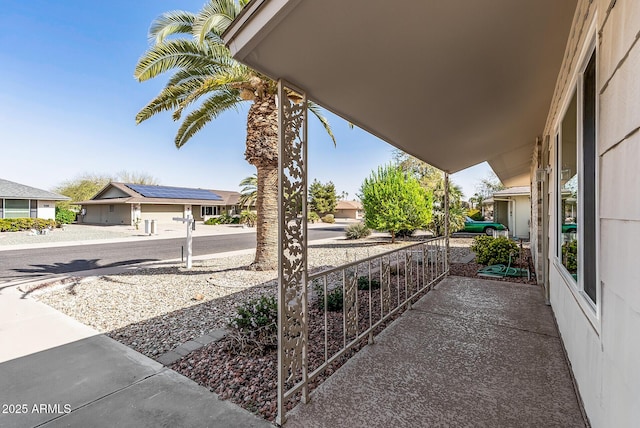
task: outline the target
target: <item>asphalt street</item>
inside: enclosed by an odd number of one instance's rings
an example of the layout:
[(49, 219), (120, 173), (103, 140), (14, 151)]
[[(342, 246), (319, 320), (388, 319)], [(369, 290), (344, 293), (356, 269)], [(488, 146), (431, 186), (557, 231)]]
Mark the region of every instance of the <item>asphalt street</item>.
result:
[[(0, 252), (0, 278), (6, 281), (14, 279), (34, 278), (51, 274), (68, 273), (107, 267), (122, 266), (151, 261), (159, 261), (180, 258), (182, 249), (185, 244), (185, 238), (171, 238), (173, 239), (139, 240), (128, 242), (69, 246), (49, 248), (39, 248)], [(195, 256), (247, 249), (255, 247), (255, 233), (250, 232), (239, 234), (193, 237), (193, 255)], [(329, 227), (309, 229), (309, 241), (342, 236), (344, 232), (344, 225), (327, 226)]]

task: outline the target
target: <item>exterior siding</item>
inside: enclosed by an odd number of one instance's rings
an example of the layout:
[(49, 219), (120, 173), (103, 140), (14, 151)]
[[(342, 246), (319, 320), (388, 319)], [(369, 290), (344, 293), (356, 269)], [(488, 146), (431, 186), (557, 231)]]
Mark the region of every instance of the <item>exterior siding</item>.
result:
[[(588, 30), (593, 19), (597, 17), (597, 96), (598, 206), (599, 241), (597, 257), (600, 292), (597, 311), (593, 312), (562, 274), (555, 254), (556, 238), (553, 225), (556, 221), (555, 189), (557, 177), (555, 171), (549, 178), (550, 200), (550, 257), (549, 274), (550, 300), (589, 420), (593, 427), (634, 427), (640, 419), (640, 367), (637, 363), (640, 353), (640, 275), (636, 267), (637, 239), (640, 234), (640, 180), (637, 170), (640, 150), (640, 65), (640, 2), (633, 0), (581, 0), (578, 5), (566, 52), (544, 134), (550, 141), (550, 166), (554, 165), (554, 142), (555, 128), (562, 116), (562, 107), (575, 86), (575, 76), (582, 51), (587, 42)], [(542, 225), (538, 218), (538, 205), (544, 196), (534, 184), (532, 191), (533, 210), (532, 235), (540, 238), (533, 241), (533, 252), (539, 254), (538, 267), (546, 256), (539, 251), (543, 237), (539, 232)], [(532, 174), (541, 166), (539, 153), (535, 153)], [(543, 221), (548, 213), (541, 212)]]

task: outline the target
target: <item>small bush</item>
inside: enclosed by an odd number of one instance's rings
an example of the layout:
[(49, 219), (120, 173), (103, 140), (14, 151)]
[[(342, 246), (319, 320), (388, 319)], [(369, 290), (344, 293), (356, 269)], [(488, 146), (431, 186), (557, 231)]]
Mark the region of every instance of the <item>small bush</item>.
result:
[(476, 262), (485, 265), (504, 264), (508, 264), (510, 259), (510, 255), (512, 255), (511, 259), (512, 264), (516, 257), (519, 251), (517, 244), (506, 237), (501, 237), (495, 238), (483, 235), (475, 237), (471, 249), (476, 255)]
[(208, 219), (203, 223), (206, 225), (216, 225), (220, 224), (218, 218), (213, 217)]
[(321, 218), (322, 222), (327, 223), (335, 223), (335, 218), (333, 214), (327, 214)]
[(246, 210), (242, 211), (239, 218), (239, 222), (242, 224), (246, 224), (250, 227), (255, 227), (257, 220), (257, 213), (256, 213), (252, 211), (251, 211)]
[(0, 232), (9, 232), (24, 231), (32, 229), (41, 230), (47, 228), (53, 228), (57, 226), (56, 221), (52, 219), (30, 218), (13, 218), (11, 219), (0, 219)]
[(307, 213), (307, 221), (311, 223), (315, 223), (321, 220), (320, 219), (320, 218), (316, 212), (311, 211)]
[(370, 235), (371, 231), (365, 224), (361, 223), (355, 223), (348, 226), (345, 231), (346, 237), (348, 239), (359, 239), (364, 238)]
[(483, 221), (484, 219), (484, 217), (482, 215), (480, 210), (474, 209), (472, 209), (467, 212), (467, 216), (476, 221)]
[(369, 290), (369, 284), (371, 284), (371, 288), (372, 290), (381, 288), (380, 287), (380, 283), (377, 279), (371, 278), (371, 280), (369, 283), (369, 277), (367, 276), (362, 276), (358, 277), (358, 289), (361, 290)]
[(55, 211), (55, 218), (57, 223), (62, 224), (69, 224), (75, 221), (76, 217), (76, 213), (74, 211), (66, 209), (63, 209), (56, 206)]
[[(342, 311), (343, 307), (343, 291), (341, 286), (337, 286), (337, 287), (327, 290), (327, 310), (333, 312)], [(319, 282), (314, 282), (314, 290), (316, 294), (318, 307), (322, 310), (324, 310), (324, 289), (323, 285)]]
[(235, 350), (243, 353), (256, 354), (263, 354), (277, 346), (277, 318), (278, 314), (277, 301), (274, 296), (263, 296), (245, 303), (236, 308), (237, 315), (229, 321), (227, 326), (231, 329), (230, 336), (233, 340)]

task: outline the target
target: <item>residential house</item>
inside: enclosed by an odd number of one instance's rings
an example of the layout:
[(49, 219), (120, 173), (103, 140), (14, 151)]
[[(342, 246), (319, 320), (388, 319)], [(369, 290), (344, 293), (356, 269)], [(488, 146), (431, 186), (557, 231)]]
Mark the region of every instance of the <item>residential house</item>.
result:
[(137, 219), (143, 220), (154, 220), (165, 223), (172, 222), (174, 217), (182, 217), (191, 216), (198, 221), (202, 221), (225, 214), (232, 215), (239, 214), (240, 210), (238, 203), (240, 196), (239, 192), (206, 189), (134, 184), (129, 183), (111, 182), (89, 200), (76, 202), (82, 207), (80, 219), (81, 223), (100, 224), (120, 224), (133, 225)]
[(0, 218), (32, 218), (55, 219), (55, 205), (57, 201), (62, 201), (71, 200), (68, 197), (55, 193), (25, 185), (0, 178)]
[[(640, 176), (637, 172), (640, 149), (640, 0), (422, 1), (379, 2), (347, 1), (256, 0), (249, 4), (223, 37), (234, 57), (395, 146), (451, 174), (486, 160), (505, 185), (531, 188), (531, 247), (541, 288), (553, 310), (587, 417), (593, 427), (636, 427), (640, 418), (640, 271), (636, 268), (640, 217)], [(562, 226), (569, 221), (577, 224), (577, 232), (567, 234)], [(280, 143), (289, 144), (286, 134)]]
[(338, 200), (334, 214), (335, 218), (361, 220), (363, 217), (363, 208), (361, 202), (357, 201)]
[(491, 199), (493, 203), (493, 221), (506, 225), (509, 230), (509, 236), (513, 238), (524, 239), (528, 240), (530, 236), (530, 227), (531, 209), (530, 186), (518, 186), (505, 189), (494, 193)]

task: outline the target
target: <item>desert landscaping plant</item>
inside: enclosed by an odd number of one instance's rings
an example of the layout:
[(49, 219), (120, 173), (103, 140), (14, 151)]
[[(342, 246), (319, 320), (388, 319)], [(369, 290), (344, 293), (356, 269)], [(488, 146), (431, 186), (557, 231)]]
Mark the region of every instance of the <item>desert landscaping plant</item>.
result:
[(255, 227), (255, 226), (257, 219), (257, 213), (247, 210), (245, 210), (241, 212), (239, 222), (240, 220), (240, 224), (245, 224), (250, 227)]
[[(344, 299), (342, 286), (338, 285), (333, 288), (328, 288), (327, 293), (327, 310), (331, 312), (335, 312), (342, 311), (343, 307), (343, 301)], [(313, 284), (313, 289), (316, 295), (316, 299), (317, 305), (319, 309), (324, 310), (325, 305), (324, 294), (324, 285), (319, 281)]]
[(55, 211), (55, 216), (57, 224), (69, 224), (74, 222), (76, 218), (76, 212), (72, 210), (63, 208), (56, 206)]
[(320, 218), (316, 212), (310, 211), (307, 214), (307, 218), (308, 222), (313, 223), (320, 221)]
[(327, 214), (321, 218), (322, 222), (324, 223), (328, 223), (332, 224), (335, 223), (335, 218), (333, 214)]
[(240, 305), (236, 309), (237, 315), (230, 320), (228, 324), (233, 349), (237, 352), (252, 355), (262, 355), (277, 346), (277, 318), (278, 314), (277, 301), (275, 296), (263, 296)]
[(486, 235), (482, 235), (474, 238), (473, 244), (471, 245), (471, 249), (476, 255), (476, 262), (485, 265), (504, 264), (508, 264), (510, 260), (513, 265), (519, 253), (518, 245), (507, 237), (502, 237), (494, 238)]
[(345, 230), (346, 239), (359, 239), (367, 237), (371, 234), (371, 230), (363, 223), (353, 223), (348, 226)]

